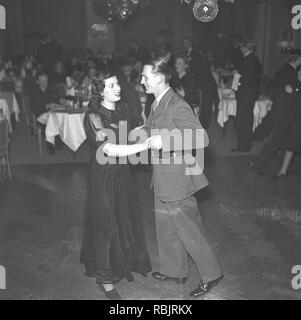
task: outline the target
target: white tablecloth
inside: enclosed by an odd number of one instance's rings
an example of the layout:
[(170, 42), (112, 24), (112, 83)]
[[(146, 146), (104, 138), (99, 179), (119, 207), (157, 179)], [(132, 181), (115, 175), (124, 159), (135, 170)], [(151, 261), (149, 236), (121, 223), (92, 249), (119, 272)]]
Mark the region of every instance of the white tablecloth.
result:
[[(230, 116), (236, 116), (237, 112), (237, 101), (229, 91), (229, 89), (223, 90), (225, 89), (219, 89), (220, 100), (217, 121), (221, 127), (224, 127), (225, 123), (228, 121)], [(272, 105), (271, 101), (265, 97), (260, 97), (256, 102), (254, 106), (253, 115), (254, 113), (253, 131), (260, 125), (263, 119), (271, 109)]]
[(16, 121), (20, 121), (19, 120), (20, 109), (15, 95), (13, 92), (1, 92), (0, 95), (0, 99), (5, 99), (8, 105), (9, 111), (11, 116), (14, 113)]
[(19, 121), (19, 116), (20, 110), (14, 93), (1, 93), (0, 96), (0, 109), (2, 112), (5, 118), (8, 120), (9, 124), (9, 128), (10, 132), (12, 132), (12, 128), (10, 118), (13, 113), (15, 114), (15, 117), (16, 121)]
[[(75, 152), (82, 144), (87, 138), (83, 124), (85, 113), (72, 114), (64, 113), (49, 112), (46, 117), (47, 119), (45, 132), (46, 140), (51, 143), (55, 145), (55, 136), (60, 135), (61, 140), (72, 150)], [(43, 123), (43, 115), (37, 120)]]

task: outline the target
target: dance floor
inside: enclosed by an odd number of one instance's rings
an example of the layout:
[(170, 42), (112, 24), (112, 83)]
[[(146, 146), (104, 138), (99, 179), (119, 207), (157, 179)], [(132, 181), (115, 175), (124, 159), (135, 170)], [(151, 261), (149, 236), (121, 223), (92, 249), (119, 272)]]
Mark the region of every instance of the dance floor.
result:
[[(269, 176), (257, 177), (247, 169), (248, 157), (213, 156), (207, 155), (205, 172), (211, 182), (210, 187), (197, 194), (203, 218), (209, 237), (218, 256), (224, 271), (224, 279), (205, 299), (219, 300), (240, 299), (301, 299), (301, 290), (297, 291), (292, 288), (292, 266), (301, 264), (301, 220), (300, 175), (292, 176), (285, 180), (278, 181)], [(0, 264), (6, 268), (7, 281), (5, 290), (0, 290), (0, 299), (105, 299), (93, 279), (85, 277), (79, 259), (86, 186), (86, 164), (74, 163), (72, 164), (49, 164), (18, 166), (13, 167), (14, 178), (9, 185), (0, 179)], [(198, 281), (198, 274), (191, 260), (189, 279), (185, 285), (169, 283), (158, 283), (149, 276), (145, 278), (135, 274), (135, 282), (129, 283), (125, 280), (116, 285), (123, 299), (178, 300), (189, 299), (189, 294)], [(158, 259), (155, 232), (153, 200), (152, 192), (149, 188), (151, 173), (142, 167), (137, 167), (134, 171), (138, 186), (137, 193), (141, 201), (141, 213), (144, 223), (148, 248), (153, 266), (153, 270), (157, 270)]]

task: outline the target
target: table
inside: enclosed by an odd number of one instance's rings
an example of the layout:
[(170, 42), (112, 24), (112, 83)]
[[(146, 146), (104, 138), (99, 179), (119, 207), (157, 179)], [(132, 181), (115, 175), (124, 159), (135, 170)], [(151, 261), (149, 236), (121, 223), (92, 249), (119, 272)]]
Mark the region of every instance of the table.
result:
[(13, 113), (17, 122), (19, 122), (19, 118), (20, 110), (19, 106), (17, 102), (15, 94), (12, 92), (1, 92), (0, 95), (0, 109), (1, 109), (4, 116), (8, 120), (9, 124), (9, 129), (11, 133), (12, 129), (10, 118)]
[[(218, 114), (217, 121), (219, 125), (223, 128), (228, 120), (230, 116), (236, 116), (237, 112), (237, 102), (235, 98), (234, 90), (231, 95), (231, 89), (227, 89), (219, 88), (219, 92), (220, 102), (218, 108), (219, 109)], [(264, 96), (260, 96), (258, 100), (255, 103), (253, 113), (254, 114), (253, 131), (260, 125), (263, 119), (271, 109), (273, 103), (268, 98)]]
[(40, 116), (37, 120), (42, 123), (46, 125), (45, 133), (46, 139), (49, 143), (55, 144), (55, 136), (59, 135), (61, 139), (72, 151), (76, 152), (78, 149), (87, 138), (83, 124), (85, 113), (79, 113), (73, 114), (58, 112), (49, 112)]

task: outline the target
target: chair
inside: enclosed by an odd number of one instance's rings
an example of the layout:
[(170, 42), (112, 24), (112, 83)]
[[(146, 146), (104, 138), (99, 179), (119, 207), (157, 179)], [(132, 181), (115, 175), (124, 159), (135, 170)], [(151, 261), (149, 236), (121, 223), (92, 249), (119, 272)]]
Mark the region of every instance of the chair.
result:
[(24, 113), (26, 124), (29, 130), (28, 132), (29, 134), (29, 140), (31, 141), (31, 136), (37, 137), (38, 141), (39, 154), (42, 155), (42, 130), (41, 126), (37, 123), (36, 116), (32, 113), (30, 105), (30, 99), (27, 95), (26, 97), (22, 97), (23, 101), (22, 106), (23, 104), (24, 109)]
[(9, 142), (9, 125), (8, 120), (4, 118), (0, 118), (0, 158), (2, 159), (4, 167), (5, 166), (6, 166), (9, 180), (12, 180), (11, 173), (9, 158), (9, 152), (8, 148)]

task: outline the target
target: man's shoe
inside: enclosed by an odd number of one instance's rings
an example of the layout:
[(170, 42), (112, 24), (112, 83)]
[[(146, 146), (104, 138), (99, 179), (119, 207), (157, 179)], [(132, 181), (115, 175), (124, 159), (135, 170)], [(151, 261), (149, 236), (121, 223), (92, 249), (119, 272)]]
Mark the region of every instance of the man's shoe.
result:
[(154, 272), (153, 271), (152, 276), (155, 280), (166, 281), (170, 280), (174, 281), (179, 284), (185, 284), (186, 280), (187, 282), (187, 277), (185, 278), (180, 278), (170, 277), (162, 274), (158, 272)]
[(116, 289), (114, 287), (112, 290), (108, 291), (107, 292), (102, 284), (98, 284), (100, 289), (105, 295), (108, 300), (122, 300), (121, 297)]
[(220, 277), (212, 281), (208, 282), (204, 284), (200, 282), (197, 287), (197, 288), (192, 291), (190, 295), (192, 297), (197, 297), (206, 294), (210, 292), (214, 286), (218, 285), (218, 283), (222, 280), (223, 276)]
[(264, 170), (253, 162), (250, 162), (249, 165), (250, 169), (255, 173), (258, 175), (262, 175), (264, 174)]

